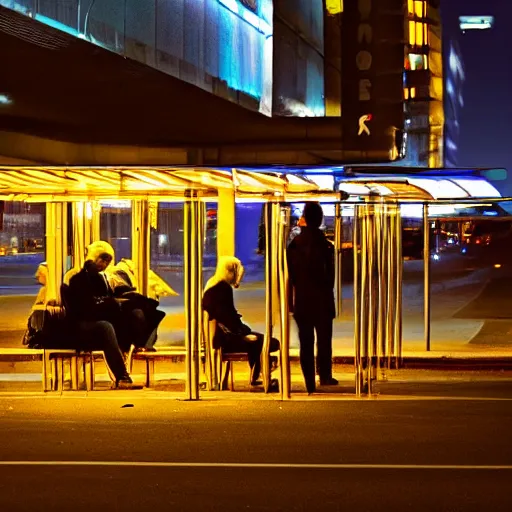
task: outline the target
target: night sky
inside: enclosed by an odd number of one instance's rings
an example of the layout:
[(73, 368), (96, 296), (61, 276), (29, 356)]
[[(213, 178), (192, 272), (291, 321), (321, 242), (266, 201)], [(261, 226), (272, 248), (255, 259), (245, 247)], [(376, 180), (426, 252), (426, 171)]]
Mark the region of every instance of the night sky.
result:
[[(445, 36), (457, 38), (461, 46), (466, 72), (466, 80), (463, 93), (465, 104), (461, 117), (461, 139), (459, 145), (459, 167), (506, 167), (509, 171), (509, 178), (505, 187), (501, 187), (501, 192), (512, 196), (512, 103), (511, 99), (512, 83), (512, 1), (505, 0), (444, 0), (442, 4)], [(495, 25), (491, 31), (470, 31), (463, 34), (458, 31), (458, 15), (495, 15)]]

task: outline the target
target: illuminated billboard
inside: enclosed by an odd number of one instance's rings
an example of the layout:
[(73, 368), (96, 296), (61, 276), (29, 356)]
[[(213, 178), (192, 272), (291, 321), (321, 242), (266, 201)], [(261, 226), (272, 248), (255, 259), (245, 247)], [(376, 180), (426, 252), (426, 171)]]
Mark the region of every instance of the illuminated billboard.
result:
[(459, 21), (460, 29), (464, 32), (468, 30), (487, 30), (492, 28), (494, 24), (494, 16), (460, 16)]

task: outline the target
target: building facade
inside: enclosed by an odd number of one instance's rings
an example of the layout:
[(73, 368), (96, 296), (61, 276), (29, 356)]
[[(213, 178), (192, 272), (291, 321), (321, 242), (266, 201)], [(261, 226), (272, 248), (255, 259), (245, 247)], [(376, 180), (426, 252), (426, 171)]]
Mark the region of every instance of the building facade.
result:
[(320, 159), (341, 162), (394, 162), (398, 164), (440, 167), (444, 162), (444, 100), (443, 49), (439, 0), (99, 0), (0, 0), (0, 4), (62, 31), (149, 66), (254, 112), (270, 117), (339, 117), (342, 135), (339, 147), (326, 149)]
[(463, 91), (463, 87), (465, 80), (465, 70), (459, 45), (457, 40), (453, 39), (447, 42), (445, 54), (445, 98), (444, 102), (445, 112), (445, 165), (449, 167), (456, 167), (459, 165), (458, 160), (458, 153), (460, 133), (460, 122), (461, 112), (464, 106)]
[(272, 111), (273, 0), (67, 0), (0, 0), (0, 5), (13, 9), (41, 22), (91, 42), (126, 57), (146, 64), (224, 98), (267, 115), (271, 115)]
[(431, 167), (442, 167), (444, 163), (444, 91), (443, 48), (440, 4), (440, 0), (407, 0), (406, 32), (408, 43), (406, 47), (404, 81), (404, 94), (406, 119), (405, 132), (405, 153), (404, 164)]

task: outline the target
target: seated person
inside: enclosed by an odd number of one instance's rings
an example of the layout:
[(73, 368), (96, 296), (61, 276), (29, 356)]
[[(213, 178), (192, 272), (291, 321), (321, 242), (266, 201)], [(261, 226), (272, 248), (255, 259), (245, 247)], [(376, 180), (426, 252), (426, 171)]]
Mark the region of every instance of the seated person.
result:
[[(138, 309), (144, 314), (140, 317), (140, 312), (135, 313), (139, 318), (138, 326), (143, 326), (143, 332), (140, 333), (140, 338), (146, 343), (142, 344), (135, 344), (137, 348), (149, 351), (154, 351), (154, 345), (157, 340), (157, 330), (159, 325), (165, 316), (165, 313), (157, 308), (159, 304), (158, 300), (147, 297), (137, 292), (133, 263), (131, 260), (122, 259), (117, 265), (111, 267), (108, 271), (109, 281), (114, 291), (114, 296), (123, 299), (122, 307), (123, 311), (132, 313)], [(172, 293), (176, 293), (175, 292), (169, 287)], [(158, 296), (153, 292), (154, 297)]]
[[(102, 273), (102, 287), (105, 283), (108, 289), (104, 290), (111, 298), (116, 299), (119, 306), (116, 322), (113, 323), (121, 350), (125, 353), (129, 352), (131, 346), (133, 345), (137, 348), (152, 347), (156, 341), (156, 329), (166, 313), (155, 310), (159, 303), (135, 292), (131, 281), (117, 289), (120, 283), (115, 281), (111, 284), (111, 273)], [(107, 241), (95, 241), (87, 249), (86, 261), (95, 261), (101, 253), (108, 254), (113, 262), (115, 256), (114, 249)], [(64, 278), (64, 284), (70, 283), (73, 276), (80, 272), (78, 269), (71, 269)], [(116, 290), (113, 289), (112, 284), (116, 285)], [(110, 270), (110, 264), (105, 270)]]
[(46, 295), (48, 275), (48, 269), (46, 261), (39, 264), (36, 272), (35, 277), (41, 286), (41, 288), (36, 298), (34, 305), (41, 305), (46, 303)]
[[(123, 258), (114, 266), (110, 266), (107, 270), (113, 288), (115, 289), (119, 286), (127, 286), (136, 290), (136, 286), (135, 267), (133, 261), (125, 258)], [(172, 289), (165, 281), (152, 270), (150, 268), (149, 275), (148, 297), (158, 301), (160, 297), (176, 296), (180, 295)]]
[(70, 279), (66, 300), (67, 311), (70, 321), (78, 327), (81, 338), (80, 342), (81, 348), (89, 350), (103, 350), (107, 365), (114, 376), (116, 388), (131, 388), (133, 383), (126, 369), (115, 328), (122, 320), (121, 307), (115, 299), (103, 272), (112, 260), (112, 255), (102, 251), (93, 259), (88, 259), (85, 263), (84, 268)]
[[(221, 348), (224, 353), (247, 352), (251, 371), (251, 385), (261, 384), (258, 380), (261, 372), (261, 355), (264, 339), (263, 334), (252, 331), (250, 327), (242, 322), (241, 316), (235, 308), (233, 294), (233, 287), (237, 289), (243, 276), (244, 270), (239, 259), (232, 257), (221, 257), (218, 263), (216, 273), (207, 283), (203, 297), (203, 308), (208, 314), (210, 320), (216, 320), (217, 324), (213, 342), (213, 348)], [(270, 352), (275, 352), (279, 350), (279, 341), (272, 337), (270, 345)], [(272, 381), (272, 387), (276, 388), (277, 382)]]

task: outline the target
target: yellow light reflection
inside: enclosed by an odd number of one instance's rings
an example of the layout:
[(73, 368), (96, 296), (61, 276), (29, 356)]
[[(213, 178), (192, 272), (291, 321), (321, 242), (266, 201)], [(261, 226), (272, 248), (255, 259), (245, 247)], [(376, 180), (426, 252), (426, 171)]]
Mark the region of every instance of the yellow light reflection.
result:
[(343, 0), (326, 0), (326, 7), (329, 14), (334, 15), (343, 12)]

